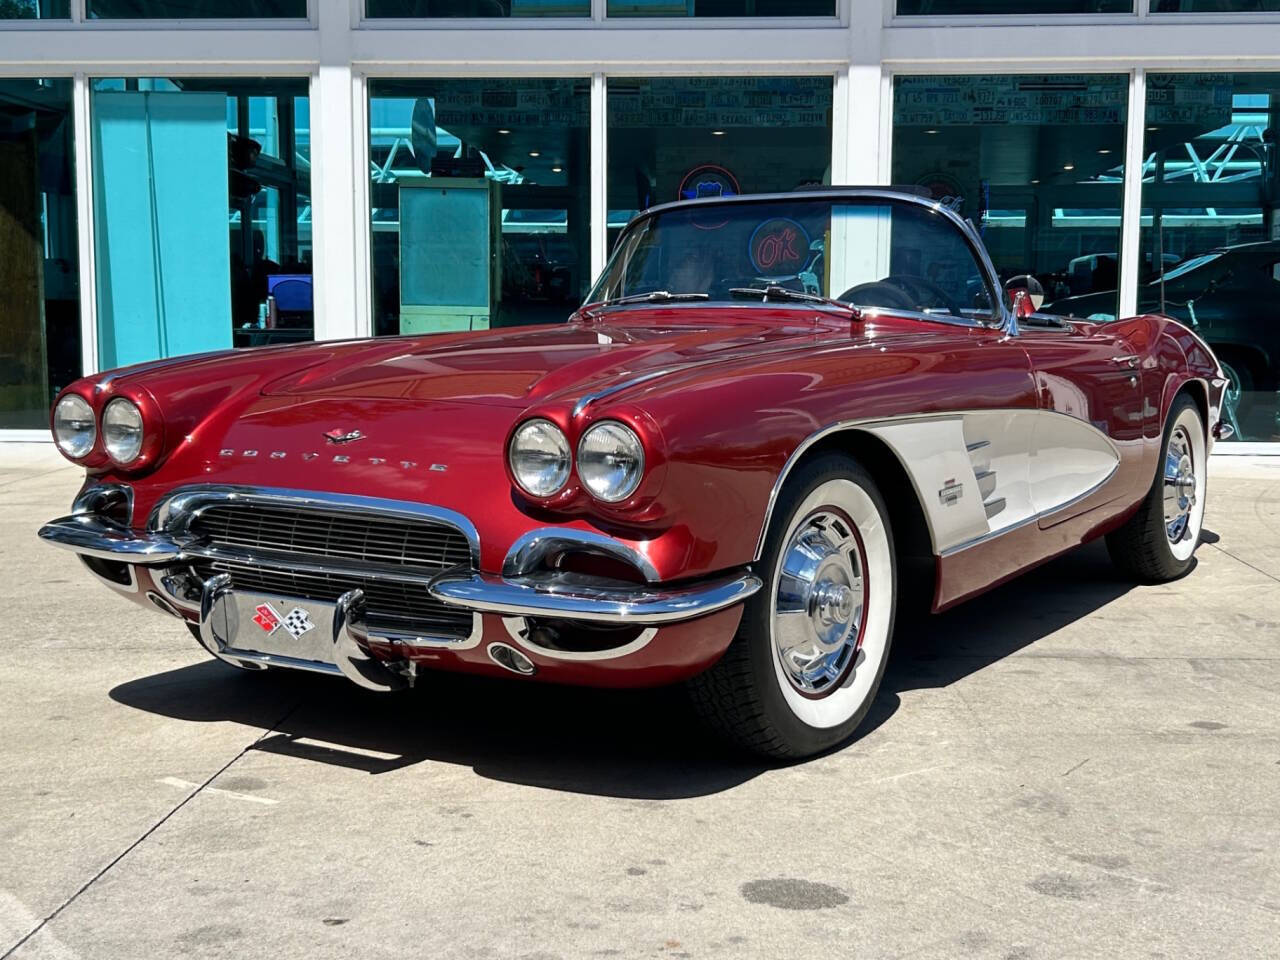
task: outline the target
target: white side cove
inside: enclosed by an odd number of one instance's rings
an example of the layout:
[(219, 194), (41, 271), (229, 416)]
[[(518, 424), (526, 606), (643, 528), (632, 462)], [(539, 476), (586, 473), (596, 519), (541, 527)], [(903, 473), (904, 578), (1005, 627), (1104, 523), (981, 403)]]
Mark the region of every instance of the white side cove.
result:
[(1090, 424), (1067, 415), (1045, 410), (1004, 410), (960, 413), (868, 423), (862, 427), (885, 441), (903, 462), (926, 514), (935, 553), (945, 556), (1062, 509), (1094, 491), (1113, 475), (1120, 461), (1119, 451), (1108, 437)]

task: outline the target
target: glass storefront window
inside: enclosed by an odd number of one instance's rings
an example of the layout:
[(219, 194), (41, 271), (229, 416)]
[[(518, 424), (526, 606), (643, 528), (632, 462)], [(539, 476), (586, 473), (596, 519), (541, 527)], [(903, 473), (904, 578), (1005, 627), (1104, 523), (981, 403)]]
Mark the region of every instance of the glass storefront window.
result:
[(1165, 312), (1194, 328), (1213, 348), (1230, 380), (1225, 415), (1239, 440), (1260, 441), (1280, 440), (1277, 393), (1280, 388), (1280, 160), (1275, 137), (1280, 125), (1280, 74), (1148, 74), (1141, 230), (1143, 276), (1139, 292), (1139, 309)]
[(1280, 12), (1280, 0), (1151, 0), (1151, 13), (1228, 13), (1251, 12)]
[(306, 19), (307, 15), (307, 0), (87, 0), (86, 16), (90, 19)]
[(81, 375), (81, 338), (79, 304), (79, 275), (71, 91), (71, 79), (0, 79), (0, 113), (4, 120), (0, 141), (0, 291), (4, 292), (3, 320), (0, 324), (0, 428), (47, 428), (51, 400), (62, 388)]
[(366, 16), (371, 19), (386, 18), (516, 18), (590, 17), (592, 0), (366, 0)]
[(608, 0), (606, 16), (619, 18), (628, 17), (708, 17), (731, 18), (771, 17), (833, 17), (837, 14), (835, 0)]
[(299, 144), (309, 143), (308, 82), (302, 79), (95, 79), (91, 104), (100, 361), (105, 368), (161, 357), (235, 346), (255, 346), (312, 339), (314, 329), (310, 216), (310, 164)]
[(832, 81), (830, 77), (721, 77), (632, 79), (611, 77), (608, 82), (608, 220), (610, 249), (618, 233), (634, 213), (660, 203), (703, 196), (780, 192), (830, 182)]
[(937, 16), (1015, 14), (1078, 14), (1101, 13), (1129, 13), (1133, 11), (1133, 0), (897, 0), (897, 15), (902, 16)]
[(70, 19), (70, 0), (0, 0), (0, 20)]
[(976, 223), (1002, 279), (1032, 273), (1043, 283), (1048, 301), (1044, 309), (1114, 317), (1118, 304), (1119, 250), (1128, 77), (1121, 75), (978, 75), (972, 76), (896, 77), (894, 85), (893, 183), (924, 189)]
[(371, 231), (374, 330), (377, 335), (435, 332), (564, 321), (580, 303), (590, 283), (589, 79), (528, 78), (524, 79), (374, 79), (370, 80)]

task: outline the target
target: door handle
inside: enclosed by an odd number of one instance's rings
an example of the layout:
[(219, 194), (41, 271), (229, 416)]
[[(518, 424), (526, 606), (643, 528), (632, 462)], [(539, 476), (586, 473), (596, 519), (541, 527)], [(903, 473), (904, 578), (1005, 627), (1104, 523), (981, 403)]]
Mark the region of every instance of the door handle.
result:
[(1112, 362), (1120, 365), (1124, 365), (1130, 368), (1135, 368), (1139, 365), (1140, 357), (1136, 355), (1126, 355), (1124, 356), (1116, 356), (1111, 358)]

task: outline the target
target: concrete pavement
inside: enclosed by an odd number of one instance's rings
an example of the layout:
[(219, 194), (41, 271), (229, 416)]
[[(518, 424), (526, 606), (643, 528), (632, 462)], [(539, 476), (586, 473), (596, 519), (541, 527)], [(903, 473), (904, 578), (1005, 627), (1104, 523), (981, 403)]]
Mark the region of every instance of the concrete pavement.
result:
[(379, 698), (325, 677), (240, 674), (210, 660), (175, 622), (121, 602), (63, 553), (38, 544), (35, 528), (67, 507), (79, 476), (45, 445), (0, 448), (0, 810), (0, 958), (261, 957), (753, 957), (1231, 958), (1280, 956), (1280, 458), (1214, 458), (1200, 565), (1177, 584), (1137, 588), (1115, 577), (1101, 548), (1085, 548), (899, 637), (883, 690), (860, 739), (840, 752), (805, 764), (770, 768), (732, 756), (699, 728), (677, 691), (618, 694), (439, 676), (404, 698)]

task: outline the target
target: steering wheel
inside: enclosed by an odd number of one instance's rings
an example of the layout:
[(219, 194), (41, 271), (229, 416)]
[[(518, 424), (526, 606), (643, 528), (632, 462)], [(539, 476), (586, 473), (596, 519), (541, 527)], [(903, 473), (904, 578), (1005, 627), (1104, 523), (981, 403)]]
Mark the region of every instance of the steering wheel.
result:
[(855, 285), (835, 299), (858, 306), (880, 307), (910, 311), (916, 311), (916, 305), (900, 286), (882, 280)]

